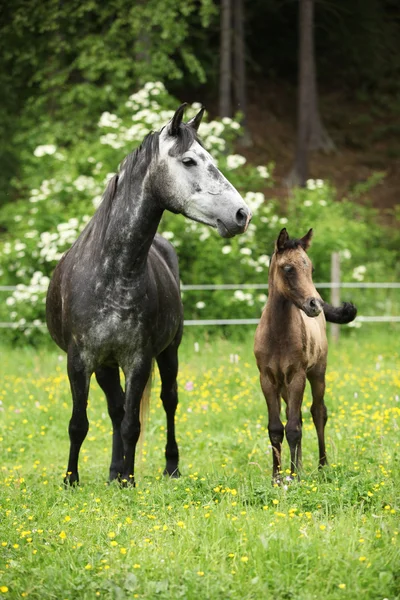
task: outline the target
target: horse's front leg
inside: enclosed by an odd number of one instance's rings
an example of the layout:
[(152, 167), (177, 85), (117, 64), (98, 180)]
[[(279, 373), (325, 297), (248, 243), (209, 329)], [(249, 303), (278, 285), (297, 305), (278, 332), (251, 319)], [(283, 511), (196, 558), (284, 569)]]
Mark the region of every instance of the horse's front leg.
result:
[(272, 450), (272, 458), (273, 462), (272, 475), (273, 483), (280, 483), (281, 471), (281, 451), (284, 434), (284, 428), (280, 416), (281, 405), (280, 396), (280, 392), (278, 384), (271, 368), (267, 368), (261, 371), (260, 376), (260, 381), (262, 389), (268, 408), (268, 429)]
[(301, 410), (306, 380), (306, 376), (304, 372), (300, 372), (295, 375), (287, 387), (287, 422), (285, 428), (286, 438), (290, 447), (291, 461), (291, 474), (297, 473), (301, 465), (301, 451), (302, 429), (302, 421)]
[(142, 399), (146, 386), (151, 375), (152, 363), (152, 358), (150, 356), (134, 363), (133, 367), (123, 368), (125, 375), (126, 386), (125, 389), (125, 414), (121, 426), (121, 433), (124, 450), (124, 467), (121, 476), (121, 482), (124, 487), (130, 486), (135, 487), (134, 472), (134, 468), (136, 447), (140, 434), (141, 429), (140, 416), (140, 407)]
[(64, 484), (74, 485), (79, 483), (78, 464), (79, 454), (81, 446), (87, 434), (89, 426), (87, 415), (87, 405), (91, 372), (84, 363), (78, 352), (75, 348), (68, 351), (68, 365), (67, 365), (73, 403), (72, 415), (69, 424), (70, 450), (67, 471), (66, 475), (64, 479)]

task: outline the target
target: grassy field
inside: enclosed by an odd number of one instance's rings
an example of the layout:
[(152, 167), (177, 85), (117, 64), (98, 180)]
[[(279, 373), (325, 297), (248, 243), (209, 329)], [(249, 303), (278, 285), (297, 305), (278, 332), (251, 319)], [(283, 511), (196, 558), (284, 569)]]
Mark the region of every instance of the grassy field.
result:
[[(326, 400), (329, 412), (327, 434), (329, 466), (321, 473), (317, 471), (317, 441), (309, 410), (310, 390), (304, 400), (303, 477), (285, 489), (271, 486), (271, 460), (267, 427), (267, 414), (252, 353), (252, 335), (241, 342), (199, 339), (199, 352), (194, 351), (195, 334), (191, 330), (181, 350), (180, 399), (177, 427), (183, 477), (179, 480), (167, 480), (161, 476), (164, 464), (165, 420), (159, 397), (159, 378), (155, 376), (150, 414), (136, 475), (137, 489), (124, 489), (106, 484), (110, 456), (111, 428), (102, 394), (93, 381), (89, 409), (90, 431), (82, 449), (80, 467), (81, 487), (66, 490), (61, 486), (69, 448), (67, 430), (70, 413), (70, 398), (65, 359), (55, 351), (1, 349), (0, 426), (1, 467), (0, 476), (0, 597), (67, 600), (100, 598), (221, 599), (359, 599), (393, 600), (400, 598), (400, 468), (400, 382), (399, 331), (368, 326), (330, 348)], [(285, 441), (283, 470), (288, 467), (288, 448)]]

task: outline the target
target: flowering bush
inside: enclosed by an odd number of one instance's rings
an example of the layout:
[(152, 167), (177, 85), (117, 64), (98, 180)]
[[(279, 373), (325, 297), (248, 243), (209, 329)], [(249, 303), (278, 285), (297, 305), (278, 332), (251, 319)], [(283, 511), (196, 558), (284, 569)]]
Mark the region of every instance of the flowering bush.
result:
[[(105, 111), (99, 118), (97, 130), (91, 139), (78, 140), (73, 146), (62, 148), (49, 143), (38, 146), (26, 165), (21, 188), (26, 190), (20, 201), (3, 206), (0, 216), (7, 232), (0, 244), (0, 280), (2, 284), (17, 285), (17, 289), (0, 306), (0, 320), (13, 322), (16, 327), (10, 334), (15, 340), (22, 335), (36, 341), (44, 332), (44, 300), (49, 278), (60, 257), (72, 244), (99, 204), (107, 182), (122, 159), (138, 145), (149, 131), (160, 129), (172, 116), (178, 102), (168, 94), (161, 82), (147, 84), (124, 103), (116, 115)], [(253, 166), (242, 156), (232, 153), (233, 144), (241, 127), (235, 120), (225, 118), (220, 121), (203, 122), (200, 131), (202, 140), (230, 181), (240, 190), (254, 215), (246, 234), (229, 240), (223, 239), (208, 227), (169, 213), (164, 214), (160, 228), (163, 235), (173, 243), (179, 254), (182, 283), (267, 283), (269, 258), (280, 229), (286, 225), (291, 236), (302, 236), (312, 226), (316, 231), (311, 254), (316, 266), (316, 281), (328, 280), (331, 251), (340, 250), (343, 261), (343, 276), (345, 280), (387, 278), (388, 269), (394, 262), (394, 253), (390, 248), (382, 249), (371, 259), (367, 256), (371, 240), (378, 245), (380, 236), (371, 211), (347, 201), (335, 202), (335, 189), (320, 180), (310, 180), (305, 190), (295, 190), (285, 210), (274, 200), (267, 201), (264, 194), (272, 184), (273, 164)], [(266, 299), (266, 294), (249, 290), (184, 293), (185, 318), (257, 317)], [(188, 119), (198, 111), (200, 105), (194, 104), (187, 109)]]

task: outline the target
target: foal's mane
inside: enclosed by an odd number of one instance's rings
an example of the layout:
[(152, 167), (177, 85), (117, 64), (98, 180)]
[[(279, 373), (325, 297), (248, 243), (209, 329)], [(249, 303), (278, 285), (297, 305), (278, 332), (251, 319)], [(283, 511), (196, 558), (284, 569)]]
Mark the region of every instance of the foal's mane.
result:
[[(103, 239), (109, 223), (112, 206), (119, 186), (119, 179), (124, 171), (124, 177), (120, 184), (122, 190), (124, 200), (128, 201), (132, 201), (131, 194), (131, 190), (136, 179), (134, 171), (138, 170), (137, 177), (143, 178), (153, 158), (158, 156), (160, 136), (165, 127), (158, 131), (148, 133), (145, 137), (140, 145), (127, 156), (122, 162), (118, 173), (112, 177), (108, 183), (101, 202), (94, 216), (88, 225), (85, 231), (88, 237), (91, 233), (95, 226), (98, 232), (96, 237)], [(175, 137), (175, 142), (170, 151), (170, 156), (177, 156), (182, 154), (188, 150), (195, 140), (201, 144), (195, 129), (182, 122)]]

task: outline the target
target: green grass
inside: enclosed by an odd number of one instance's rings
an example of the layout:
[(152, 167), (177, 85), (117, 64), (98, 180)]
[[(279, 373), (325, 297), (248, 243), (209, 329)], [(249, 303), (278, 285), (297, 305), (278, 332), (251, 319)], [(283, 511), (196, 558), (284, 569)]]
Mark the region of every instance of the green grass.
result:
[[(177, 427), (183, 477), (176, 481), (162, 478), (166, 423), (159, 399), (159, 377), (154, 380), (150, 416), (136, 474), (137, 489), (122, 489), (106, 485), (110, 454), (111, 428), (102, 394), (93, 381), (89, 411), (90, 430), (81, 452), (79, 488), (64, 490), (62, 484), (68, 452), (67, 426), (70, 414), (70, 398), (65, 361), (56, 351), (4, 348), (1, 354), (0, 423), (1, 464), (0, 477), (0, 597), (67, 600), (100, 598), (223, 599), (400, 599), (400, 479), (399, 466), (400, 388), (398, 331), (367, 327), (330, 348), (326, 398), (329, 414), (326, 432), (329, 467), (318, 473), (316, 435), (309, 412), (310, 394), (308, 389), (304, 400), (303, 469), (301, 481), (284, 488), (273, 487), (266, 410), (252, 353), (252, 335), (241, 342), (199, 339), (200, 352), (194, 352), (195, 333), (190, 332), (180, 352), (180, 404)], [(288, 448), (285, 442), (283, 470), (288, 467)]]

